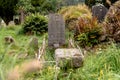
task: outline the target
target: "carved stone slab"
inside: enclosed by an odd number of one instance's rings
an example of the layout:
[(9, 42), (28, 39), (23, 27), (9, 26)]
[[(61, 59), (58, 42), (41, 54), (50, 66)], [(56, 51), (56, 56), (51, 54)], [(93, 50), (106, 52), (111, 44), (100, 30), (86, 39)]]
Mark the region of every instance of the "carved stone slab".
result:
[(93, 6), (92, 9), (92, 13), (93, 17), (96, 17), (100, 23), (101, 22), (102, 22), (108, 10), (104, 5), (100, 4), (97, 4)]
[[(64, 20), (62, 16), (58, 14), (49, 14), (49, 18), (48, 27), (48, 44), (49, 46), (59, 47), (61, 45), (65, 44), (65, 24)], [(55, 46), (55, 45), (56, 45), (57, 46)]]

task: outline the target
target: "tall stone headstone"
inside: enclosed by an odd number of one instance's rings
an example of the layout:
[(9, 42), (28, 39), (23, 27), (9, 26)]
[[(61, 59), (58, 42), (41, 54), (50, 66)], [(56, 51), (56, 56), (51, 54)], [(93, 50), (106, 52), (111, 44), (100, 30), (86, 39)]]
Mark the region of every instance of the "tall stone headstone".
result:
[(105, 16), (108, 11), (108, 10), (104, 5), (99, 3), (99, 4), (94, 5), (92, 8), (92, 13), (93, 17), (96, 17), (100, 23), (101, 22), (103, 21)]
[(48, 27), (48, 46), (58, 47), (64, 44), (65, 44), (65, 22), (63, 18), (60, 14), (56, 14), (53, 13), (49, 14), (49, 18)]

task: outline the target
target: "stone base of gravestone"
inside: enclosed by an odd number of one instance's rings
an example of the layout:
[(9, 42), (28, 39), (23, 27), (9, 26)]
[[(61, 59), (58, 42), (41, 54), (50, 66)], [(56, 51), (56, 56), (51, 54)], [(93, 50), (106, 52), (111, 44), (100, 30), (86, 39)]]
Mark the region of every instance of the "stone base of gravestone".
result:
[(59, 67), (64, 68), (78, 68), (83, 66), (83, 60), (82, 53), (80, 53), (79, 49), (56, 49), (55, 52), (56, 65)]
[(5, 24), (4, 20), (1, 20), (1, 24), (0, 22), (1, 27), (6, 27), (6, 22)]

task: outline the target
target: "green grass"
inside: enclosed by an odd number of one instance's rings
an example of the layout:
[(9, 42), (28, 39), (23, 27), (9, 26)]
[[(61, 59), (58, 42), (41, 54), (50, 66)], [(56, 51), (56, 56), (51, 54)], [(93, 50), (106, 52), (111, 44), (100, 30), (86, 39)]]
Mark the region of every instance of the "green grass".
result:
[[(1, 40), (0, 45), (0, 80), (3, 79), (1, 80), (5, 80), (5, 76), (6, 74), (9, 70), (9, 69), (13, 68), (16, 64), (21, 63), (23, 62), (21, 61), (25, 61), (21, 59), (17, 59), (16, 56), (20, 54), (31, 53), (31, 56), (34, 55), (34, 51), (32, 54), (32, 50), (29, 49), (29, 42), (32, 37), (34, 37), (34, 35), (32, 36), (19, 35), (18, 33), (21, 27), (22, 26), (14, 26), (12, 27), (13, 26), (6, 28), (1, 28), (0, 31), (0, 42)], [(6, 36), (11, 36), (15, 39), (15, 43), (11, 44), (6, 44), (4, 39), (5, 37)], [(44, 36), (36, 36), (39, 40), (39, 47), (41, 44)], [(13, 54), (10, 54), (11, 53)], [(12, 65), (13, 64), (15, 65)]]
[(116, 48), (114, 44), (110, 46), (106, 49), (101, 51), (98, 51), (99, 54), (95, 55), (91, 55), (89, 56), (85, 59), (85, 63), (83, 68), (78, 70), (77, 72), (81, 71), (80, 72), (81, 74), (81, 79), (84, 80), (119, 80), (120, 78), (120, 49)]
[[(56, 71), (56, 68), (55, 63), (45, 63), (44, 68), (43, 70), (31, 73), (26, 74), (24, 75), (22, 80), (54, 80), (56, 76), (57, 72), (58, 73), (58, 77), (57, 75), (58, 80), (120, 80), (120, 49), (115, 46), (117, 45), (114, 44), (110, 44), (106, 49), (95, 52), (98, 54), (93, 54), (91, 53), (85, 57), (84, 66), (80, 68), (76, 69), (70, 69), (66, 71), (60, 70), (59, 67)], [(0, 65), (0, 80), (6, 80), (6, 76), (7, 72), (9, 72), (10, 69), (14, 68), (14, 66), (19, 64), (23, 62), (23, 61), (27, 59), (23, 59), (23, 60), (17, 58), (17, 54), (23, 54), (27, 52), (28, 52), (32, 51), (28, 49), (29, 45), (28, 46), (30, 38), (34, 36), (28, 36), (17, 34), (20, 28), (20, 26), (16, 26), (14, 27), (8, 28), (4, 28), (0, 29)], [(54, 61), (54, 49), (50, 49), (47, 47), (46, 49), (45, 60), (50, 61)], [(15, 44), (5, 44), (4, 39), (5, 36), (9, 36), (9, 35), (13, 37), (15, 40)], [(46, 34), (42, 36), (36, 36), (39, 40), (39, 47), (41, 44), (44, 36), (47, 36), (47, 34)], [(15, 55), (13, 56), (9, 55), (9, 52), (11, 52), (13, 51)], [(30, 55), (30, 56), (35, 54), (34, 53)]]

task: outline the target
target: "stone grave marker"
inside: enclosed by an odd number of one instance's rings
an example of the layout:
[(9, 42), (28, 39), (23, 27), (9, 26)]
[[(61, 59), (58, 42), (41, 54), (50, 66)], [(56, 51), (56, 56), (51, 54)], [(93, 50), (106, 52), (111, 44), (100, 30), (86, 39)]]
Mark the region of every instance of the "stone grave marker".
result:
[(23, 23), (24, 23), (25, 17), (25, 11), (22, 9), (20, 9), (20, 22)]
[(33, 36), (30, 40), (29, 45), (29, 47), (35, 50), (36, 51), (37, 51), (39, 47), (38, 44), (38, 38), (34, 37)]
[(100, 23), (101, 22), (103, 21), (106, 14), (108, 10), (103, 4), (97, 3), (99, 4), (94, 5), (92, 8), (92, 13), (93, 17), (96, 17)]
[(49, 46), (57, 48), (60, 46), (65, 44), (65, 23), (63, 17), (59, 14), (50, 13), (49, 16), (48, 29), (48, 46)]
[(6, 27), (6, 24), (2, 18), (0, 25), (2, 26), (0, 27)]
[(14, 21), (11, 21), (7, 24), (10, 26), (15, 26), (15, 25)]
[(82, 52), (79, 51), (79, 49), (71, 48), (69, 49), (56, 49), (55, 52), (56, 65), (59, 67), (64, 68), (64, 67), (73, 68), (78, 68), (83, 66), (83, 60), (84, 56), (83, 58)]

